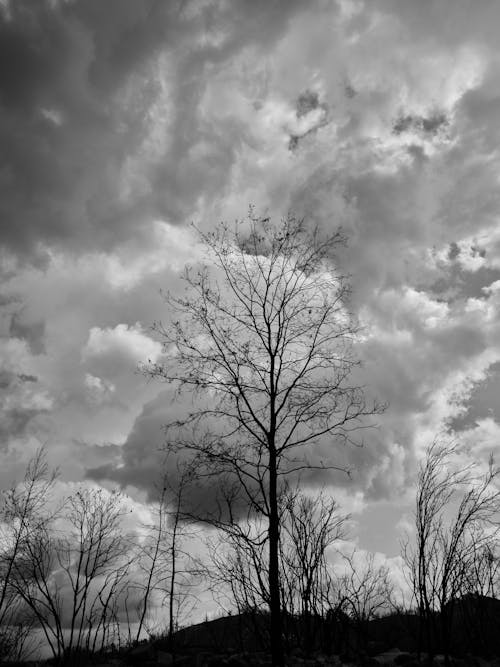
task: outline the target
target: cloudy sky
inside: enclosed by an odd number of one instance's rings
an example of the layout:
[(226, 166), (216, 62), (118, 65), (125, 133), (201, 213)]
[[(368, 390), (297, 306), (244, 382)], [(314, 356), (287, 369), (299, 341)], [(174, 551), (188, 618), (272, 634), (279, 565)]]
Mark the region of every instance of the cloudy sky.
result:
[(350, 242), (337, 261), (353, 278), (353, 308), (366, 329), (358, 350), (368, 391), (390, 405), (363, 447), (346, 454), (353, 469), (351, 480), (324, 479), (355, 519), (353, 539), (363, 548), (396, 557), (400, 530), (408, 522), (418, 457), (436, 435), (447, 432), (468, 445), (478, 461), (500, 447), (500, 53), (498, 42), (500, 3), (489, 0), (0, 0), (0, 487), (19, 476), (28, 458), (45, 443), (51, 463), (60, 467), (62, 485), (78, 482), (123, 485), (139, 505), (157, 480), (163, 424), (174, 410), (164, 387), (135, 372), (140, 361), (158, 358), (162, 349), (150, 330), (154, 320), (168, 318), (159, 289), (178, 290), (180, 269), (199, 255), (190, 222), (208, 230), (219, 221), (244, 217), (250, 203), (275, 219), (290, 211), (332, 232), (342, 224)]

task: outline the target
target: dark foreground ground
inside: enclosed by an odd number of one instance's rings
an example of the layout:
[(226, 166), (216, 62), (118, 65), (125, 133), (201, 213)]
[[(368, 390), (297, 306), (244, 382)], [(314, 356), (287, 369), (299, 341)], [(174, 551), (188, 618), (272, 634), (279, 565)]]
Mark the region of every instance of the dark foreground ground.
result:
[[(445, 644), (436, 629), (433, 662), (423, 651), (421, 626), (417, 615), (404, 613), (390, 614), (361, 625), (355, 624), (345, 616), (305, 624), (301, 619), (287, 618), (287, 667), (375, 667), (379, 665), (416, 667), (422, 665), (448, 665), (452, 667), (500, 667), (500, 601), (492, 598), (468, 598), (455, 602), (449, 647), (450, 657), (447, 664), (443, 655)], [(78, 667), (150, 667), (154, 665), (186, 667), (262, 667), (273, 664), (268, 651), (268, 617), (264, 614), (241, 614), (218, 619), (184, 628), (176, 633), (174, 643), (163, 638), (153, 639), (127, 649), (100, 655), (79, 654), (68, 656), (63, 665)], [(43, 663), (23, 663), (29, 667), (55, 665), (54, 660)], [(435, 617), (435, 628), (439, 628), (439, 617)]]
[[(196, 652), (180, 655), (174, 655), (169, 652), (155, 649), (151, 647), (139, 646), (123, 655), (117, 656), (105, 656), (83, 661), (77, 659), (65, 663), (66, 665), (104, 667), (151, 667), (156, 666), (175, 667), (266, 667), (272, 665), (271, 657), (266, 652), (244, 653), (224, 653)], [(424, 667), (430, 664), (424, 655), (419, 660), (417, 655), (403, 652), (397, 648), (374, 656), (349, 657), (336, 655), (327, 656), (320, 653), (309, 657), (304, 657), (297, 654), (287, 656), (285, 663), (287, 667), (376, 667), (383, 665), (390, 667), (404, 666), (409, 667)], [(476, 655), (460, 658), (450, 658), (449, 667), (500, 667), (500, 658), (487, 660)], [(25, 663), (4, 663), (10, 667), (41, 667), (54, 663), (27, 662)], [(437, 655), (431, 664), (445, 667), (444, 655)]]

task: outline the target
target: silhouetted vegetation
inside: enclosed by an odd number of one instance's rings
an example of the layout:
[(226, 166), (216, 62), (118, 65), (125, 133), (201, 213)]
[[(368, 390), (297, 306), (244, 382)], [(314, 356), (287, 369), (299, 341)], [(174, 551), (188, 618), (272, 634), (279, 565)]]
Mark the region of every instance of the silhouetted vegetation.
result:
[(471, 609), (471, 604), (456, 606), (459, 600), (485, 599), (484, 594), (496, 592), (498, 527), (500, 504), (500, 492), (496, 485), (500, 470), (490, 461), (486, 472), (479, 474), (475, 463), (459, 468), (452, 458), (459, 453), (457, 446), (448, 446), (435, 441), (428, 449), (418, 475), (415, 516), (415, 543), (407, 543), (404, 548), (404, 555), (409, 568), (414, 597), (418, 609), (419, 623), (418, 649), (432, 656), (439, 651), (444, 653), (446, 662), (456, 645), (452, 634), (457, 609)]
[[(190, 467), (177, 476), (175, 487), (166, 475), (159, 488), (158, 501), (150, 506), (154, 520), (146, 538), (123, 530), (127, 499), (118, 493), (80, 487), (56, 502), (57, 474), (49, 470), (43, 449), (30, 461), (23, 480), (4, 493), (2, 502), (0, 662), (7, 663), (27, 656), (42, 632), (57, 664), (85, 664), (113, 659), (116, 664), (145, 664), (153, 659), (168, 664), (221, 664), (233, 657), (227, 664), (265, 664), (270, 655), (272, 632), (267, 578), (261, 575), (265, 568), (265, 542), (259, 546), (252, 537), (260, 531), (257, 523), (241, 521), (232, 533), (224, 529), (212, 546), (212, 562), (194, 567), (182, 552), (182, 536), (187, 534), (181, 504), (192, 480)], [(285, 664), (297, 665), (308, 656), (325, 664), (339, 664), (337, 660), (361, 665), (382, 653), (387, 664), (431, 663), (440, 653), (446, 663), (475, 664), (472, 655), (487, 659), (500, 658), (500, 601), (496, 599), (499, 584), (497, 470), (491, 461), (482, 473), (473, 466), (460, 466), (459, 448), (435, 443), (426, 451), (417, 482), (414, 538), (407, 537), (404, 548), (415, 604), (406, 609), (396, 607), (397, 594), (386, 566), (376, 564), (375, 556), (345, 549), (349, 518), (324, 491), (313, 496), (287, 488), (280, 496), (280, 588)], [(213, 621), (178, 629), (179, 602), (190, 597), (193, 583), (202, 584), (202, 578), (235, 612)], [(154, 633), (151, 611), (164, 608), (164, 630)]]

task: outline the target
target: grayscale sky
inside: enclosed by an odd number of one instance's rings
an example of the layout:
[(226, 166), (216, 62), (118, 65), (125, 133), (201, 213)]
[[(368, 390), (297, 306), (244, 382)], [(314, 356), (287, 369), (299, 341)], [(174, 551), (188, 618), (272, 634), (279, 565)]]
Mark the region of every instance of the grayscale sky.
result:
[(352, 541), (396, 565), (399, 538), (409, 524), (416, 469), (425, 446), (442, 433), (468, 446), (473, 460), (486, 460), (500, 445), (500, 2), (489, 0), (0, 0), (0, 487), (21, 475), (25, 462), (44, 443), (51, 463), (60, 467), (60, 494), (79, 482), (125, 487), (142, 519), (148, 514), (144, 503), (158, 478), (163, 423), (177, 410), (164, 386), (135, 373), (139, 362), (160, 357), (161, 349), (150, 328), (154, 320), (168, 318), (159, 289), (179, 290), (178, 274), (186, 262), (196, 262), (200, 252), (190, 227), (192, 220), (206, 231), (218, 221), (244, 217), (250, 203), (261, 213), (277, 218), (290, 211), (327, 230), (342, 225), (350, 242), (337, 261), (352, 276), (353, 308), (364, 328), (357, 350), (363, 362), (362, 380), (370, 394), (390, 404), (361, 448), (338, 453), (352, 468), (352, 478), (309, 474), (304, 481), (311, 490), (326, 485), (353, 514)]

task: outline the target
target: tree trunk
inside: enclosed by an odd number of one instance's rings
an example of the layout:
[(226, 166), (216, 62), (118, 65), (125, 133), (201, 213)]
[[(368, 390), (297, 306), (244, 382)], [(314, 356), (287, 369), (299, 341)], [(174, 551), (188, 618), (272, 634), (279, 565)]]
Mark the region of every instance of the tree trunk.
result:
[(270, 625), (270, 637), (272, 662), (273, 666), (280, 667), (284, 665), (282, 634), (282, 625), (280, 591), (279, 552), (279, 520), (277, 490), (277, 464), (275, 446), (271, 445), (269, 455), (269, 502), (270, 506), (269, 525), (269, 575), (270, 609), (271, 620)]

